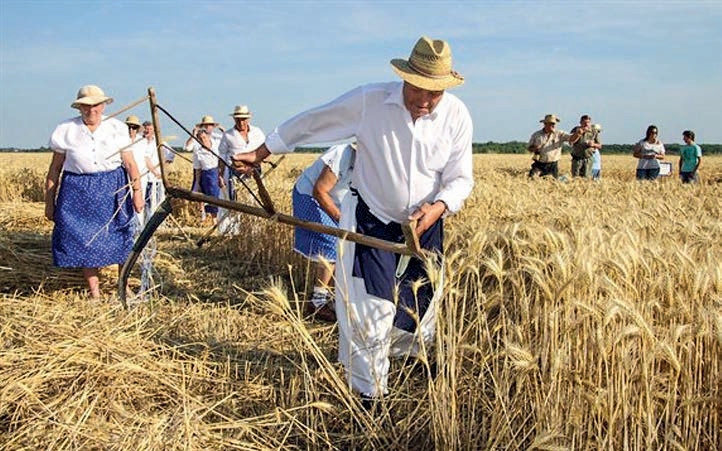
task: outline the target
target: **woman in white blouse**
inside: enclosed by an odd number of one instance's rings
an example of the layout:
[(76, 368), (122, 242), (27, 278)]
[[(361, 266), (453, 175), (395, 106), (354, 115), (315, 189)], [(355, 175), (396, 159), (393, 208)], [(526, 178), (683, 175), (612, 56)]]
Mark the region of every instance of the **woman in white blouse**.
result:
[(71, 107), (80, 110), (80, 116), (63, 121), (55, 129), (50, 137), (49, 146), (54, 152), (46, 179), (45, 214), (48, 219), (55, 222), (52, 237), (53, 264), (60, 267), (81, 268), (92, 298), (100, 299), (99, 268), (124, 262), (132, 248), (134, 227), (134, 211), (140, 213), (144, 207), (138, 168), (134, 160), (126, 125), (117, 119), (102, 116), (106, 105), (114, 101), (97, 86), (89, 85), (81, 87)]
[(658, 160), (664, 159), (665, 152), (665, 148), (662, 142), (658, 138), (658, 128), (654, 125), (650, 125), (647, 129), (645, 138), (636, 143), (633, 148), (633, 156), (639, 160), (636, 171), (636, 176), (637, 180), (654, 180), (658, 178), (660, 173), (660, 165)]

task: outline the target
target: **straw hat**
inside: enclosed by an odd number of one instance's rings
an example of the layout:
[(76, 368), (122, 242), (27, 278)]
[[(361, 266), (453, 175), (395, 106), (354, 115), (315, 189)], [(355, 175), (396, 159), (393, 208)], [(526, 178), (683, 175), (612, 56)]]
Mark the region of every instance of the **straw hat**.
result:
[(252, 115), (247, 106), (245, 105), (237, 105), (239, 106), (235, 106), (234, 111), (229, 115), (235, 118), (250, 118)]
[(201, 120), (196, 126), (209, 125), (213, 125), (217, 127), (218, 123), (214, 121), (213, 117), (209, 115), (205, 116), (203, 116)]
[(126, 118), (125, 123), (127, 125), (133, 125), (139, 127), (142, 126), (138, 117), (134, 115), (131, 115)]
[(113, 98), (106, 96), (102, 89), (94, 85), (87, 85), (80, 88), (76, 97), (76, 101), (71, 104), (71, 108), (77, 108), (81, 105), (88, 105), (92, 106), (103, 103), (108, 104), (113, 103)]
[(405, 81), (419, 88), (431, 91), (438, 91), (464, 84), (464, 77), (452, 70), (452, 59), (451, 50), (447, 42), (440, 40), (432, 40), (428, 37), (422, 36), (415, 45), (408, 60), (400, 59), (392, 59), (390, 63), (394, 71)]
[(553, 114), (547, 114), (543, 119), (538, 122), (543, 123), (558, 123), (561, 121), (560, 118)]
[(602, 131), (602, 127), (601, 124), (593, 124), (592, 127), (593, 130), (597, 132), (601, 132)]

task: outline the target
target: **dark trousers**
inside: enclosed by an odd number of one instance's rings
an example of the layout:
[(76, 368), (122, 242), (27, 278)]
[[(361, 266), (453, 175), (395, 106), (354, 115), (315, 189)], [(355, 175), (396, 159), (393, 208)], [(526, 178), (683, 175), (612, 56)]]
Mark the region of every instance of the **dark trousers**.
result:
[(542, 176), (552, 175), (554, 178), (558, 178), (559, 173), (558, 168), (558, 162), (544, 162), (534, 161), (532, 164), (531, 169), (529, 173), (529, 177)]

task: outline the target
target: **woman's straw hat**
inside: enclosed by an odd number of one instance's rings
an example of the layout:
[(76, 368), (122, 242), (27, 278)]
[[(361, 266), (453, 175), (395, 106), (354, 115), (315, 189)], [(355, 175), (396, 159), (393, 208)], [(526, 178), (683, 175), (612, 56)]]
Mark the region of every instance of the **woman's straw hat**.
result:
[(134, 115), (131, 115), (126, 118), (125, 123), (127, 125), (133, 125), (139, 127), (142, 126), (138, 117)]
[(106, 96), (102, 89), (94, 85), (87, 85), (80, 88), (77, 94), (76, 101), (71, 104), (71, 108), (77, 108), (81, 105), (91, 105), (89, 106), (97, 105), (102, 103), (109, 104), (113, 102), (113, 98)]
[(451, 50), (447, 42), (440, 40), (432, 40), (424, 36), (419, 39), (414, 47), (408, 60), (400, 59), (392, 59), (390, 63), (395, 72), (405, 81), (419, 88), (431, 91), (440, 91), (463, 84), (465, 78), (452, 69), (452, 59)]
[(214, 121), (213, 117), (209, 115), (205, 116), (203, 116), (201, 120), (196, 126), (209, 125), (213, 125), (217, 127), (218, 123)]
[(239, 106), (235, 106), (234, 111), (229, 115), (235, 118), (250, 118), (252, 115), (247, 106), (248, 105), (237, 105)]
[(561, 122), (560, 118), (557, 116), (553, 114), (547, 114), (543, 119), (538, 122), (543, 123), (557, 123)]

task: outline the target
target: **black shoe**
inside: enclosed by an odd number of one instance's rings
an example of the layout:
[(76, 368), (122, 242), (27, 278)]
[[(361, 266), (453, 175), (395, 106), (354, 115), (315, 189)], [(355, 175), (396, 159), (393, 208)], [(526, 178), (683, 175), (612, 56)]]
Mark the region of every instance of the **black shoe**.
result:
[(372, 412), (377, 402), (378, 401), (374, 398), (364, 394), (361, 394), (361, 404), (362, 408), (368, 412)]
[(438, 371), (437, 364), (435, 359), (428, 363), (428, 369), (426, 364), (421, 360), (417, 358), (410, 358), (409, 361), (410, 366), (409, 373), (414, 376), (425, 376), (429, 377), (433, 380), (437, 377)]
[(317, 320), (325, 322), (329, 322), (333, 323), (337, 320), (335, 312), (328, 303), (324, 304), (320, 307), (316, 307), (310, 302), (306, 302), (304, 309), (304, 313), (305, 317), (311, 320)]

